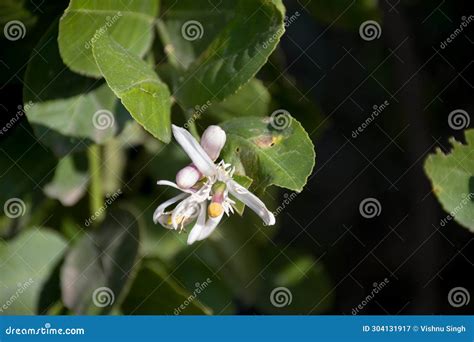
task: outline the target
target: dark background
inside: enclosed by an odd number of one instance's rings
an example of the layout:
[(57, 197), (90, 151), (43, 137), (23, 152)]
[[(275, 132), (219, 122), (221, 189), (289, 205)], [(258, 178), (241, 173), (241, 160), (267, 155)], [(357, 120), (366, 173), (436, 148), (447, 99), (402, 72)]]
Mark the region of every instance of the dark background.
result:
[[(358, 24), (344, 24), (344, 15), (336, 20), (323, 20), (317, 15), (318, 1), (285, 1), (288, 17), (297, 11), (302, 15), (288, 27), (278, 50), (259, 76), (271, 90), (273, 84), (285, 84), (287, 92), (272, 94), (275, 101), (302, 122), (314, 141), (317, 153), (316, 168), (305, 189), (280, 217), (283, 224), (276, 239), (284, 246), (289, 245), (311, 251), (326, 267), (332, 280), (335, 305), (330, 314), (348, 314), (373, 290), (373, 284), (389, 278), (389, 284), (362, 310), (361, 314), (472, 314), (474, 300), (467, 306), (456, 308), (449, 305), (447, 298), (449, 290), (458, 286), (466, 287), (474, 296), (474, 243), (472, 234), (452, 221), (442, 228), (439, 221), (447, 215), (431, 192), (431, 186), (423, 170), (423, 161), (437, 146), (449, 151), (448, 137), (453, 136), (462, 141), (462, 133), (449, 127), (447, 117), (452, 110), (461, 109), (473, 113), (473, 23), (443, 50), (440, 45), (473, 10), (467, 8), (468, 1), (410, 1), (380, 0), (382, 32), (380, 38), (365, 42), (358, 34)], [(2, 121), (7, 122), (22, 97), (22, 75), (33, 46), (52, 19), (39, 15), (44, 12), (61, 14), (68, 3), (64, 1), (38, 1), (28, 4), (31, 10), (40, 16), (40, 22), (20, 47), (2, 40), (0, 69)], [(361, 217), (358, 204), (367, 197), (378, 198), (382, 208), (380, 215), (372, 219)], [(351, 133), (367, 119), (374, 105), (381, 105), (385, 100), (391, 104), (354, 140)], [(289, 93), (296, 94), (297, 101), (286, 101)], [(244, 308), (243, 313), (257, 313), (251, 308)], [(24, 117), (21, 125), (28, 127)], [(301, 113), (304, 107), (311, 113)]]

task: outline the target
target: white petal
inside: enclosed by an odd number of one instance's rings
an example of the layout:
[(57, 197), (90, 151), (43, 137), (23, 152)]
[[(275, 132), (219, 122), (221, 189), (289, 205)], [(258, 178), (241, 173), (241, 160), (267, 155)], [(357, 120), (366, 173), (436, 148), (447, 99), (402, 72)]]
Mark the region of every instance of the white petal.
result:
[(161, 181), (157, 181), (157, 185), (163, 185), (172, 187), (177, 189), (181, 191), (186, 193), (191, 194), (195, 193), (195, 190), (190, 189), (186, 189), (180, 188), (177, 184), (170, 181), (164, 180), (159, 180)]
[(187, 130), (172, 124), (173, 134), (175, 138), (200, 172), (206, 176), (213, 176), (216, 172), (216, 168), (213, 162), (201, 146), (195, 139)]
[(155, 211), (153, 216), (153, 220), (155, 224), (158, 223), (158, 218), (163, 215), (163, 214), (167, 207), (188, 196), (188, 194), (184, 193), (176, 196), (164, 202), (160, 205), (158, 207)]
[(197, 181), (201, 178), (202, 175), (193, 164), (191, 164), (181, 169), (176, 175), (176, 184), (182, 189), (186, 189), (190, 188), (195, 185)]
[(215, 125), (211, 125), (204, 131), (201, 137), (201, 146), (214, 162), (219, 156), (221, 151), (225, 144), (226, 140), (226, 134), (224, 130), (220, 127)]
[(206, 214), (206, 206), (203, 202), (200, 207), (200, 212), (196, 223), (189, 234), (187, 242), (189, 246), (190, 245), (197, 241), (205, 224)]
[(265, 205), (260, 199), (245, 188), (233, 180), (229, 180), (226, 184), (231, 194), (246, 205), (258, 215), (260, 216), (266, 225), (275, 225), (275, 218), (273, 214), (267, 209)]
[(220, 222), (223, 216), (223, 212), (220, 216), (214, 218), (210, 217), (208, 219), (204, 227), (201, 231), (201, 233), (198, 239), (200, 241), (210, 236)]

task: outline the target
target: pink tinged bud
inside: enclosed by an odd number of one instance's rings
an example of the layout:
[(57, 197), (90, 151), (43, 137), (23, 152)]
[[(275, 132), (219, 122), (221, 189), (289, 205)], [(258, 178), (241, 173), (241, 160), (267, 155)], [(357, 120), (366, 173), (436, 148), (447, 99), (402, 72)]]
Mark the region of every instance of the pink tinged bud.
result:
[(187, 189), (192, 187), (202, 176), (202, 175), (198, 170), (193, 164), (192, 164), (185, 167), (178, 172), (176, 176), (176, 182), (179, 187), (183, 189)]
[(210, 125), (204, 132), (201, 138), (201, 145), (210, 158), (214, 161), (219, 157), (221, 151), (225, 144), (226, 140), (226, 134), (224, 130), (218, 126), (214, 125)]

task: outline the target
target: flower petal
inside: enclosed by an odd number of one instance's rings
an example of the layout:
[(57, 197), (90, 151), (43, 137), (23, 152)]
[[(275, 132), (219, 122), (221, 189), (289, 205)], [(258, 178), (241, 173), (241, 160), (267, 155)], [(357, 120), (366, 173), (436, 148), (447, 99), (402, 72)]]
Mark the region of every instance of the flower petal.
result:
[(162, 216), (167, 207), (188, 196), (188, 194), (184, 193), (176, 196), (164, 202), (158, 206), (154, 213), (153, 218), (154, 223), (157, 224), (158, 222), (158, 218)]
[(205, 225), (206, 213), (206, 206), (203, 202), (200, 207), (200, 210), (198, 218), (196, 223), (189, 234), (187, 242), (189, 246), (190, 245), (197, 241), (201, 233), (201, 232)]
[(173, 134), (175, 138), (200, 172), (206, 176), (213, 176), (216, 172), (216, 168), (213, 162), (201, 146), (196, 140), (186, 129), (173, 125), (172, 124)]
[(258, 215), (260, 216), (266, 225), (275, 225), (275, 218), (273, 214), (268, 210), (263, 202), (259, 198), (242, 186), (235, 181), (231, 179), (226, 183), (230, 193), (235, 197), (246, 205)]
[(198, 239), (200, 241), (210, 236), (216, 228), (220, 222), (223, 216), (223, 212), (222, 214), (215, 218), (209, 217), (205, 225), (201, 231), (201, 233)]
[(177, 184), (167, 180), (159, 180), (158, 182), (157, 180), (157, 185), (163, 185), (172, 187), (177, 189), (181, 191), (186, 193), (191, 194), (195, 193), (195, 190), (191, 189), (186, 189), (180, 188)]

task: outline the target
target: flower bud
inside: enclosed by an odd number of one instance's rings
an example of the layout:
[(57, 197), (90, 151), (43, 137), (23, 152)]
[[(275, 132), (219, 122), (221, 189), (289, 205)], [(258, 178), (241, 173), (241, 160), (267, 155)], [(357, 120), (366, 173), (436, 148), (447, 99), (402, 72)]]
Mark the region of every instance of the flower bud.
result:
[(214, 161), (218, 158), (221, 151), (225, 144), (226, 140), (226, 134), (224, 130), (218, 126), (212, 125), (206, 129), (202, 135), (201, 140), (201, 145), (210, 158)]
[(191, 188), (201, 177), (202, 176), (198, 169), (192, 164), (185, 167), (178, 172), (176, 176), (176, 183), (180, 188), (185, 189)]

